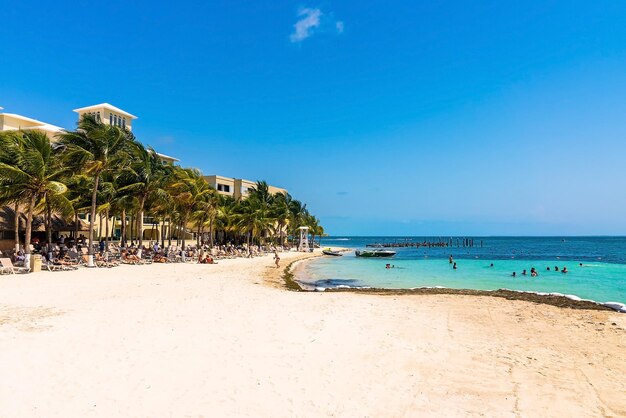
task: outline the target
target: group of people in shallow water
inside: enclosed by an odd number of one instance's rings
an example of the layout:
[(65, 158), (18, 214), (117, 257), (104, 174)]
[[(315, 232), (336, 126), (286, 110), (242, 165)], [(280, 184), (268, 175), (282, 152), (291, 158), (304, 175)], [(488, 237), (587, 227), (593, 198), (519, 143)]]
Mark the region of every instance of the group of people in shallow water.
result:
[[(555, 272), (568, 273), (569, 271), (565, 265), (561, 270), (558, 266), (555, 266), (554, 269)], [(537, 277), (538, 275), (537, 271), (533, 266), (530, 271), (531, 277)], [(527, 275), (527, 271), (528, 270), (524, 269), (521, 274), (525, 276)], [(512, 272), (512, 277), (517, 277), (517, 276), (516, 272)], [(545, 271), (551, 271), (551, 268), (548, 266)], [(583, 267), (583, 263), (579, 263), (579, 267)]]
[[(561, 269), (557, 266), (555, 266), (554, 269), (555, 272), (568, 273), (569, 271), (565, 265)], [(457, 268), (457, 264), (453, 258), (451, 254), (449, 257), (449, 263), (452, 264), (452, 267), (455, 271)], [(535, 267), (530, 268), (530, 277), (536, 277), (539, 275)], [(523, 269), (521, 275), (525, 276), (529, 275), (526, 269)], [(515, 271), (512, 273), (512, 277), (519, 277)], [(546, 271), (551, 271), (551, 267), (547, 266)], [(494, 263), (491, 263), (489, 267), (492, 268), (494, 267)], [(579, 263), (579, 267), (583, 267), (583, 263)]]

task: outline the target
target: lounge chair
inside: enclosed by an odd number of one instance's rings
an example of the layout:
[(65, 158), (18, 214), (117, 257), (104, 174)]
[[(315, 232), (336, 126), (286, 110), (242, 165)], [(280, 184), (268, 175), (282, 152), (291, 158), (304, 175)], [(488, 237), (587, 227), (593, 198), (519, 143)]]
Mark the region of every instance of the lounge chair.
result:
[(0, 258), (0, 263), (2, 267), (2, 270), (5, 271), (9, 272), (9, 274), (15, 274), (16, 272), (23, 273), (29, 273), (31, 268), (27, 267), (18, 267), (14, 266), (10, 258)]
[(47, 262), (43, 262), (42, 265), (42, 269), (45, 269), (52, 272), (55, 271), (61, 271), (65, 270), (64, 266), (60, 264), (55, 264)]

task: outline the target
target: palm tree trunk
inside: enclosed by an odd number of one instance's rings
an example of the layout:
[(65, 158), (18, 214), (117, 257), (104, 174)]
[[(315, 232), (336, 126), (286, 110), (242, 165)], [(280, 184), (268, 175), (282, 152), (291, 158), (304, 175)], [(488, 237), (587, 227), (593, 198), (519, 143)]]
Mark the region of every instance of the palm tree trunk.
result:
[(102, 238), (102, 234), (103, 218), (101, 213), (97, 216), (99, 216), (99, 225), (98, 236), (98, 240), (99, 242)]
[(106, 237), (105, 235), (106, 247), (104, 248), (108, 249), (109, 240), (111, 233), (110, 235), (109, 228), (109, 212), (108, 210), (104, 213), (106, 213), (106, 225), (105, 223), (106, 231)]
[(51, 220), (52, 211), (50, 203), (49, 204), (48, 199), (46, 196), (46, 234), (47, 248), (46, 252), (51, 254), (52, 250), (52, 218)]
[(143, 244), (143, 218), (145, 201), (145, 197), (140, 198), (140, 203), (137, 218), (137, 222), (138, 238), (139, 242), (138, 243), (138, 256), (141, 257), (142, 248)]
[(131, 214), (130, 219), (130, 225), (129, 230), (130, 234), (129, 238), (130, 238), (131, 245), (133, 245), (134, 239), (135, 229), (135, 215), (133, 214)]
[(35, 203), (35, 196), (36, 195), (32, 194), (29, 200), (29, 204), (27, 214), (26, 228), (25, 235), (24, 248), (25, 260), (24, 262), (26, 267), (30, 267), (30, 258), (31, 252), (30, 247), (32, 228), (33, 211)]
[(94, 186), (92, 194), (91, 208), (91, 212), (89, 229), (88, 260), (88, 267), (94, 267), (94, 253), (93, 248), (94, 228), (96, 211), (97, 201), (97, 194), (99, 182), (99, 174), (96, 174), (94, 178)]
[(213, 225), (214, 219), (212, 218), (210, 219), (209, 232), (209, 244), (210, 248), (213, 248), (213, 234), (214, 236)]
[(161, 224), (161, 232), (160, 236), (161, 240), (161, 245), (162, 249), (164, 247), (165, 235), (165, 220), (164, 218)]
[(126, 210), (122, 208), (121, 217), (121, 230), (120, 245), (123, 247), (127, 246), (126, 245)]
[(14, 214), (15, 218), (14, 217), (15, 231), (15, 253), (19, 252), (19, 231), (20, 223), (19, 206), (19, 202), (15, 202), (14, 210)]
[(79, 213), (75, 212), (74, 217), (75, 222), (74, 229), (74, 241), (75, 245), (77, 243), (79, 227), (79, 219), (78, 214)]
[(187, 220), (185, 217), (181, 222), (181, 227), (180, 229), (182, 233), (182, 247), (184, 250), (186, 241), (185, 226), (187, 224)]
[(171, 247), (172, 243), (172, 220), (171, 215), (168, 219), (168, 228), (167, 226), (168, 234), (168, 247)]

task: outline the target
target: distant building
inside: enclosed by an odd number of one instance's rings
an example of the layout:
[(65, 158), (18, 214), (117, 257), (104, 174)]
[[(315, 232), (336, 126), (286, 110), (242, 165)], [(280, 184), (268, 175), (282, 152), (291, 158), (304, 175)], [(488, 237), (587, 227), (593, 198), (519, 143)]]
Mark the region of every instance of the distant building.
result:
[[(217, 175), (204, 176), (208, 183), (222, 195), (229, 196), (237, 200), (246, 198), (250, 189), (256, 186), (257, 183), (249, 180), (226, 177)], [(287, 190), (285, 189), (270, 185), (269, 190), (271, 194), (283, 193), (287, 193)]]
[[(108, 103), (102, 103), (95, 105), (74, 109), (74, 112), (78, 113), (79, 119), (85, 115), (91, 115), (103, 123), (121, 127), (132, 131), (134, 121), (137, 117)], [(57, 141), (57, 134), (64, 132), (63, 128), (21, 115), (9, 113), (1, 113), (4, 108), (0, 107), (0, 131), (31, 130), (39, 130), (45, 133), (52, 141)], [(251, 188), (255, 187), (256, 183), (252, 181), (215, 175), (205, 177), (209, 184), (217, 190), (220, 194), (232, 197), (237, 200), (246, 198)], [(0, 208), (0, 249), (12, 247), (13, 233), (13, 221), (11, 208)], [(161, 228), (156, 228), (155, 221), (145, 215), (142, 234), (145, 240), (158, 240), (169, 231), (170, 226), (167, 222), (163, 223)], [(120, 236), (121, 222), (117, 219), (110, 219), (108, 235)], [(56, 233), (63, 232), (67, 233), (73, 230), (72, 224), (52, 228)], [(164, 162), (170, 163), (179, 162), (176, 158), (163, 154), (157, 153)], [(81, 232), (89, 220), (90, 214), (82, 214), (78, 216), (81, 221)], [(268, 186), (271, 194), (287, 193), (286, 189), (273, 186)], [(99, 222), (103, 216), (99, 215), (95, 225), (95, 237), (100, 235), (98, 229), (103, 222)], [(194, 234), (190, 231), (184, 231), (188, 238), (192, 238)], [(23, 223), (22, 221), (22, 240), (23, 238)], [(41, 232), (36, 229), (32, 229), (36, 232)]]

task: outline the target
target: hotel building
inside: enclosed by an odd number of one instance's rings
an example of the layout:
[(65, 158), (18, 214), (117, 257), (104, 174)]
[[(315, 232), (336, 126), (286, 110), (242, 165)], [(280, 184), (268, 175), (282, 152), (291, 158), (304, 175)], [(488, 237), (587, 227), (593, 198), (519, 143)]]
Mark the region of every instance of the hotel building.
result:
[[(98, 120), (106, 124), (118, 126), (132, 131), (136, 116), (108, 103), (102, 103), (95, 105), (74, 109), (79, 119), (85, 115), (92, 115)], [(38, 120), (17, 114), (1, 112), (4, 108), (0, 107), (0, 131), (29, 130), (38, 130), (43, 132), (53, 141), (57, 141), (57, 135), (64, 131), (64, 128)], [(233, 197), (235, 199), (245, 199), (250, 190), (257, 183), (247, 180), (213, 175), (205, 177), (209, 184), (221, 194)], [(13, 209), (9, 207), (0, 207), (0, 250), (13, 247), (14, 221)], [(169, 225), (164, 225), (160, 228), (155, 228), (154, 220), (146, 216), (144, 220), (142, 233), (145, 240), (160, 240), (162, 233), (166, 235)], [(66, 224), (63, 220), (59, 219), (53, 223), (53, 230), (57, 232), (69, 232), (74, 230), (74, 223)], [(121, 229), (121, 221), (112, 218), (109, 223), (110, 229), (108, 235), (119, 236)], [(161, 153), (157, 153), (165, 163), (174, 163), (180, 161), (175, 158)], [(85, 222), (89, 222), (89, 214), (80, 215), (82, 232), (85, 228)], [(285, 189), (269, 186), (270, 193), (287, 193)], [(100, 224), (106, 224), (98, 218), (95, 223), (95, 237), (99, 236), (98, 228)], [(40, 231), (36, 226), (42, 224), (41, 219), (34, 219), (35, 232)], [(186, 234), (188, 239), (194, 239), (194, 233), (190, 230)], [(23, 218), (21, 229), (22, 234), (25, 222)]]
[[(216, 175), (204, 176), (208, 183), (222, 195), (229, 196), (237, 200), (246, 198), (250, 189), (256, 186), (255, 182), (249, 180), (233, 178)], [(286, 189), (273, 186), (269, 186), (269, 192), (272, 194), (283, 193), (287, 193)]]

